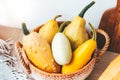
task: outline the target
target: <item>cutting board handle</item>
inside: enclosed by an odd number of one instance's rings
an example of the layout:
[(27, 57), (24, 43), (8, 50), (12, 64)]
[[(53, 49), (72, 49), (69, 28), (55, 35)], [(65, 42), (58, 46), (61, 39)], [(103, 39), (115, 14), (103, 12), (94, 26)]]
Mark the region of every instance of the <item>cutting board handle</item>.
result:
[(120, 10), (120, 0), (117, 0), (116, 8), (119, 12)]

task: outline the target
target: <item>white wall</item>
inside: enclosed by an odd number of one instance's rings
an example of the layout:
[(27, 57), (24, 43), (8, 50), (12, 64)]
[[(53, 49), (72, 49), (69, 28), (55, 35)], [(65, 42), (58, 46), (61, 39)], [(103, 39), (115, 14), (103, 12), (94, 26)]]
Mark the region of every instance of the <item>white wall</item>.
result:
[[(86, 5), (92, 1), (93, 0), (0, 0), (0, 25), (4, 25), (12, 27), (16, 27), (21, 28), (21, 24), (22, 22), (26, 22), (29, 29), (32, 29), (37, 26), (45, 22), (50, 19), (52, 19), (55, 15), (60, 14), (63, 16), (57, 20), (70, 20), (77, 15), (78, 15), (82, 8), (86, 6)], [(116, 0), (96, 0), (96, 1), (95, 5), (90, 8), (85, 15), (85, 19), (89, 22), (90, 22), (97, 27), (99, 24), (100, 19), (104, 11), (109, 8), (114, 7), (116, 4)]]

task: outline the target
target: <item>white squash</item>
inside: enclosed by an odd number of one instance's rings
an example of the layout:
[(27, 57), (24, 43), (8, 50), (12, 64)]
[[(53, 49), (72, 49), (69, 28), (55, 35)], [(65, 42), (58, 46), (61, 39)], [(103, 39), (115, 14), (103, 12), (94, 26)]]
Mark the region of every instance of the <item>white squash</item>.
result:
[[(71, 46), (70, 43), (67, 37), (63, 33), (60, 32), (56, 33), (56, 35), (54, 37), (52, 42), (52, 52), (53, 52), (53, 56), (56, 62), (61, 65), (65, 65), (65, 64), (68, 64), (71, 61), (71, 58), (72, 58), (72, 50), (71, 50)], [(63, 24), (62, 26), (64, 26)], [(63, 23), (64, 24), (64, 23)]]

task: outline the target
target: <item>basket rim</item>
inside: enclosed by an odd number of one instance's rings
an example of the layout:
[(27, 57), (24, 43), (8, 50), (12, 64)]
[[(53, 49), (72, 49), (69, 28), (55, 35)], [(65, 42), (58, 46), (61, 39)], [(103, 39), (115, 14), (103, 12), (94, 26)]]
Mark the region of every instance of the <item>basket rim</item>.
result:
[[(44, 71), (40, 69), (36, 66), (27, 58), (30, 62), (29, 61), (30, 67), (32, 64), (32, 66), (41, 72), (41, 74), (44, 74), (52, 76), (52, 75), (57, 76), (61, 76), (65, 75), (66, 76), (75, 75), (75, 74), (84, 72), (85, 68), (86, 69), (92, 64), (94, 65), (96, 63), (97, 58), (96, 54), (97, 56), (97, 49), (94, 53), (94, 55), (91, 59), (85, 66), (78, 70), (74, 72), (65, 74), (59, 73), (51, 73)], [(93, 63), (94, 63), (94, 64), (93, 64)]]

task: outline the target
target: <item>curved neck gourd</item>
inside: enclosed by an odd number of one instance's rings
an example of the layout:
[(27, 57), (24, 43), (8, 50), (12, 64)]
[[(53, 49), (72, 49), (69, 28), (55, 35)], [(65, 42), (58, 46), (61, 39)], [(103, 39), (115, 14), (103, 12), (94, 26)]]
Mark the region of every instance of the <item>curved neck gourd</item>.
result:
[(90, 22), (89, 25), (92, 31), (93, 36), (92, 34), (92, 39), (96, 41), (97, 36), (96, 33), (96, 32), (92, 24)]
[(79, 16), (82, 17), (83, 17), (85, 13), (95, 2), (96, 1), (92, 1), (91, 3), (84, 7), (82, 11), (80, 12)]
[(30, 34), (30, 33), (26, 26), (26, 23), (22, 23), (22, 30), (24, 35), (26, 35)]
[(64, 22), (60, 25), (59, 32), (63, 32), (63, 31), (65, 27), (66, 26), (70, 23), (72, 22), (70, 21), (66, 21)]

